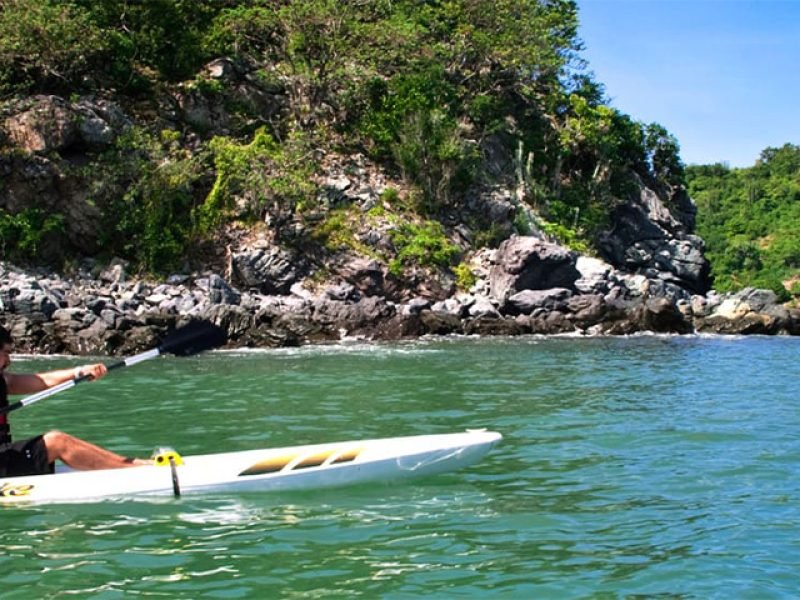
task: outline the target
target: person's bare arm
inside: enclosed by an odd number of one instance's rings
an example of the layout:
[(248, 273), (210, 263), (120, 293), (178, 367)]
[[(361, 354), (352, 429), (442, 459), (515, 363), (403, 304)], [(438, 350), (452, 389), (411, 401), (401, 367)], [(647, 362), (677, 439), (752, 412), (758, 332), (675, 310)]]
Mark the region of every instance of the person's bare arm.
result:
[(94, 380), (101, 378), (108, 372), (103, 363), (97, 363), (73, 368), (57, 370), (34, 374), (19, 374), (5, 373), (5, 376), (9, 394), (32, 394), (55, 386), (76, 378), (81, 375), (88, 375)]

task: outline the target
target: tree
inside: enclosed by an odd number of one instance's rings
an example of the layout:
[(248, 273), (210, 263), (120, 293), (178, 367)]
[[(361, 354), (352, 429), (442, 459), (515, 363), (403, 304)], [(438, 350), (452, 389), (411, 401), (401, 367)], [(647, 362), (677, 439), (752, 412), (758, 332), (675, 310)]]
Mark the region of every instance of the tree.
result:
[(108, 50), (107, 40), (92, 18), (90, 13), (78, 6), (53, 0), (5, 0), (0, 6), (0, 92), (30, 92), (65, 91), (85, 86), (84, 78), (95, 73)]
[(698, 232), (705, 240), (717, 288), (722, 290), (737, 289), (748, 285), (766, 287), (785, 294), (782, 282), (796, 278), (800, 267), (800, 237), (797, 233), (800, 220), (800, 148), (787, 144), (779, 148), (766, 148), (753, 168), (731, 169), (722, 164), (687, 167), (686, 174), (690, 193), (698, 205)]
[(651, 123), (645, 127), (645, 149), (651, 172), (654, 177), (673, 185), (681, 185), (685, 179), (684, 166), (680, 156), (680, 149), (676, 138), (662, 126), (656, 123)]

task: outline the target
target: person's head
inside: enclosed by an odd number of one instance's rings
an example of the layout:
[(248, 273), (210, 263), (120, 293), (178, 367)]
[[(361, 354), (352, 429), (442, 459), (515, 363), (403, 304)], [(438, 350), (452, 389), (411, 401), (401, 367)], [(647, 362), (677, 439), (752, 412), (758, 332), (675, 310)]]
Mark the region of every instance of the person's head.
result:
[(10, 356), (13, 350), (13, 340), (8, 330), (1, 326), (0, 327), (0, 372), (2, 372), (11, 362)]

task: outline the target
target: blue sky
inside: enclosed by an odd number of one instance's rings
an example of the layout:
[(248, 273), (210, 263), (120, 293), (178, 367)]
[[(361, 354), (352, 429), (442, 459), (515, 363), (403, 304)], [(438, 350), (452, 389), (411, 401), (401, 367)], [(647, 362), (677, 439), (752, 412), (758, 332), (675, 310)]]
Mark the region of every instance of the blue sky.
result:
[(580, 23), (579, 35), (586, 46), (582, 54), (598, 81), (604, 84), (612, 105), (639, 121), (661, 123), (679, 140), (683, 161), (688, 164), (727, 163), (732, 167), (752, 167), (763, 148), (781, 146), (786, 143), (800, 144), (800, 0), (578, 0)]

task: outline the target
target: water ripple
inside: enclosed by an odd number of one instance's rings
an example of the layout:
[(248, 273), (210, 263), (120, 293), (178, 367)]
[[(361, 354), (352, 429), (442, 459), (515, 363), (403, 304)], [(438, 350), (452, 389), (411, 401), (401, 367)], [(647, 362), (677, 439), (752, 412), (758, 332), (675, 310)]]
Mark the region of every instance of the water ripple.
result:
[[(216, 496), (102, 504), (3, 508), (0, 567), (5, 599), (36, 597), (293, 598), (487, 598), (795, 598), (800, 558), (798, 537), (800, 482), (800, 404), (794, 384), (800, 379), (799, 339), (644, 336), (628, 339), (582, 338), (451, 339), (375, 345), (352, 341), (337, 345), (252, 352), (218, 352), (186, 359), (165, 359), (142, 364), (82, 389), (80, 397), (68, 392), (14, 415), (17, 436), (55, 426), (127, 453), (147, 453), (153, 446), (168, 445), (193, 453), (489, 427), (504, 432), (504, 443), (471, 469), (401, 486), (376, 486), (303, 494)], [(52, 368), (54, 359), (23, 357), (21, 366)]]

